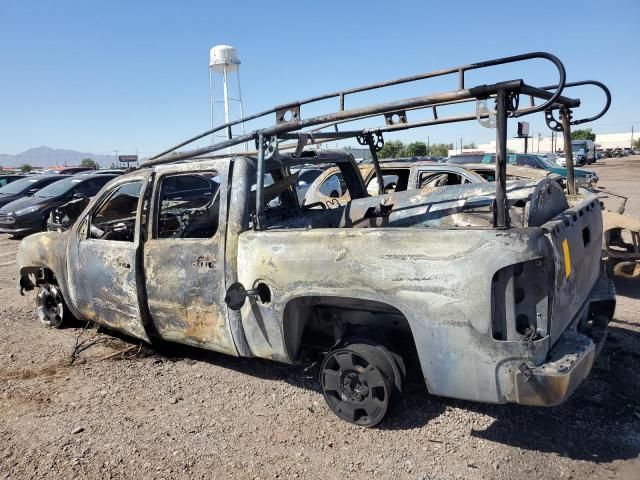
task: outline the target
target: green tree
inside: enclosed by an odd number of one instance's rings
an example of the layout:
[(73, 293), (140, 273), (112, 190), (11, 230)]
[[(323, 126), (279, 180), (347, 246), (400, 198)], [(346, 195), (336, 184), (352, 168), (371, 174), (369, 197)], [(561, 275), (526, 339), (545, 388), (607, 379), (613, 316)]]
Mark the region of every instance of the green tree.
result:
[(632, 148), (636, 149), (640, 149), (640, 138), (636, 139), (632, 142)]
[(596, 136), (592, 131), (591, 129), (579, 129), (571, 132), (571, 136), (572, 140), (590, 140), (594, 141), (596, 137)]
[(81, 161), (81, 166), (86, 167), (88, 167), (94, 169), (98, 169), (99, 167), (98, 163), (92, 159), (90, 158), (86, 158)]
[(409, 157), (419, 157), (427, 155), (427, 145), (423, 142), (414, 142), (407, 145), (405, 149), (405, 155)]
[(401, 157), (405, 155), (405, 148), (404, 144), (400, 141), (390, 141), (385, 143), (382, 149), (378, 153), (378, 157), (382, 159), (386, 159), (395, 158)]
[(447, 157), (450, 149), (453, 149), (453, 144), (438, 143), (436, 144), (430, 144), (429, 155), (443, 157)]
[(463, 145), (463, 149), (475, 149), (477, 148), (477, 144), (475, 142), (471, 142), (473, 143)]
[(22, 164), (20, 168), (21, 172), (23, 173), (27, 173), (31, 171), (32, 170), (32, 166), (29, 164)]

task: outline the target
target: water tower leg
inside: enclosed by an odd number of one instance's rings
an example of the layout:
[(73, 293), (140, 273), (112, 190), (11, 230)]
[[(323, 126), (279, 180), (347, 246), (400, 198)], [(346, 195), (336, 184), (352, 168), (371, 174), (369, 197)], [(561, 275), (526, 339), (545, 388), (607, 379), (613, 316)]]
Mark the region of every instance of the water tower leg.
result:
[[(225, 123), (229, 123), (229, 108), (228, 87), (227, 70), (225, 66), (223, 73), (223, 81), (224, 103), (225, 119)], [(231, 140), (231, 134), (230, 129), (227, 129), (227, 138)]]

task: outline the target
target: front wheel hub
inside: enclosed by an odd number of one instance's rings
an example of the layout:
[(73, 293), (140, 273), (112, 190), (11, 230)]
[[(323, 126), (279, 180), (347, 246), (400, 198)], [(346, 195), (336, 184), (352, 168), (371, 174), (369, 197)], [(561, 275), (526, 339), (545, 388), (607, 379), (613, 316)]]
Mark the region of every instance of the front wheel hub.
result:
[(346, 399), (352, 402), (361, 402), (369, 395), (369, 386), (364, 376), (355, 371), (349, 371), (342, 376), (342, 393), (345, 398)]

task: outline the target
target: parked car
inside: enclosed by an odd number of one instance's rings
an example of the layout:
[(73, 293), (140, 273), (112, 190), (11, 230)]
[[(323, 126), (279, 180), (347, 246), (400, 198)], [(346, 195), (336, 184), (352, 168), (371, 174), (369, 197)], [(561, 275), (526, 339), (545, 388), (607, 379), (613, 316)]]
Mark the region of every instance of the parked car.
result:
[(10, 183), (0, 188), (0, 208), (13, 201), (26, 196), (31, 196), (41, 189), (54, 182), (56, 182), (66, 177), (67, 176), (53, 175), (39, 175), (35, 176), (25, 176), (25, 177)]
[(24, 175), (21, 175), (11, 174), (9, 175), (0, 175), (0, 187), (4, 187), (6, 185), (22, 178), (24, 178)]
[[(305, 195), (309, 187), (315, 180), (319, 176), (323, 173), (324, 169), (322, 168), (307, 168), (309, 167), (297, 170), (298, 178), (297, 194), (299, 203), (304, 206), (305, 200)], [(326, 185), (328, 195), (332, 197), (339, 197), (342, 193), (342, 188), (340, 182), (337, 180)]]
[[(47, 222), (47, 229), (50, 231), (66, 231), (88, 204), (91, 197), (76, 198), (60, 206), (53, 209), (50, 213)], [(73, 175), (79, 177), (89, 175), (120, 175), (124, 173), (124, 169), (114, 169), (96, 170), (88, 172), (81, 172)]]
[(551, 162), (556, 162), (558, 155), (557, 155), (553, 153), (538, 153), (537, 155)]
[(475, 154), (460, 154), (451, 156), (446, 159), (446, 163), (457, 164), (465, 164), (482, 163), (482, 158), (483, 160), (484, 154), (482, 153)]
[[(508, 154), (508, 164), (519, 166), (541, 169), (549, 171), (557, 174), (566, 179), (567, 172), (566, 168), (562, 168), (556, 163), (534, 154)], [(575, 168), (574, 173), (577, 185), (583, 187), (588, 187), (597, 183), (599, 178), (595, 172), (582, 169)], [(489, 164), (495, 163), (495, 154), (489, 154), (484, 156), (482, 162)]]
[(126, 173), (126, 169), (97, 169), (95, 170), (85, 171), (77, 173), (78, 174), (91, 174), (98, 175), (113, 174), (120, 175)]
[(90, 167), (76, 166), (69, 166), (71, 167), (55, 168), (46, 169), (43, 173), (52, 174), (71, 175), (82, 172), (90, 171), (94, 171), (95, 169)]
[(572, 140), (572, 149), (575, 166), (581, 166), (587, 164), (591, 164), (596, 161), (595, 148), (594, 142), (590, 140)]
[(0, 210), (0, 233), (7, 233), (17, 236), (23, 236), (47, 229), (47, 222), (51, 210), (75, 198), (92, 197), (109, 181), (118, 175), (105, 175), (68, 176), (43, 188), (36, 192), (32, 196), (20, 198), (3, 206)]

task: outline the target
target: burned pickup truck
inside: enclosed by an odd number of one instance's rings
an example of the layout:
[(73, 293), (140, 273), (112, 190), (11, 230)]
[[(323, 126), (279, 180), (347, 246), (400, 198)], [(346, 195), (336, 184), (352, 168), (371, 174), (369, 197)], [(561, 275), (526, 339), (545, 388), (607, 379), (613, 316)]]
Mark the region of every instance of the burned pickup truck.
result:
[[(485, 402), (554, 405), (563, 402), (587, 376), (602, 343), (616, 302), (611, 284), (600, 272), (602, 217), (596, 197), (568, 194), (553, 180), (505, 182), (507, 118), (540, 111), (561, 113), (565, 129), (570, 129), (569, 110), (579, 107), (579, 100), (562, 96), (566, 74), (559, 59), (543, 52), (479, 63), (334, 93), (278, 107), (243, 120), (247, 122), (275, 115), (275, 125), (233, 136), (234, 122), (211, 129), (147, 161), (142, 167), (111, 181), (89, 204), (68, 232), (44, 232), (22, 240), (18, 254), (21, 291), (37, 289), (37, 314), (44, 325), (59, 326), (70, 316), (92, 321), (150, 343), (158, 339), (183, 343), (236, 356), (259, 357), (286, 363), (300, 362), (302, 349), (318, 349), (324, 356), (320, 369), (321, 390), (331, 410), (343, 420), (370, 427), (382, 421), (394, 396), (400, 395), (409, 363), (415, 361), (431, 394)], [(497, 182), (459, 185), (369, 195), (353, 157), (346, 151), (307, 148), (309, 144), (352, 137), (369, 146), (377, 172), (381, 171), (377, 157), (385, 132), (454, 121), (440, 113), (441, 106), (476, 101), (476, 112), (460, 119), (495, 123), (499, 148), (496, 164)], [(469, 70), (540, 58), (551, 61), (560, 73), (557, 86), (538, 88), (517, 80), (466, 88), (463, 75)], [(447, 74), (459, 75), (458, 90), (352, 109), (345, 108), (345, 100), (350, 94)], [(301, 205), (296, 190), (302, 167), (339, 168), (350, 200), (331, 209), (321, 202)], [(301, 106), (332, 98), (340, 99), (339, 111), (308, 118), (301, 117)], [(230, 139), (186, 152), (168, 153), (222, 130)], [(348, 121), (385, 117), (385, 123), (372, 129), (340, 130)], [(255, 141), (255, 152), (229, 153), (228, 148)], [(518, 108), (517, 97), (530, 95), (532, 107)], [(434, 118), (408, 121), (427, 108)], [(495, 109), (486, 106), (495, 99)]]

